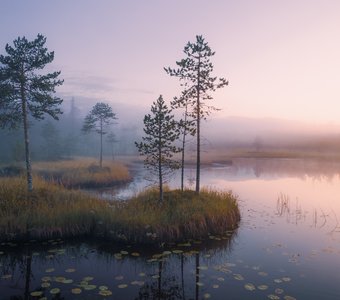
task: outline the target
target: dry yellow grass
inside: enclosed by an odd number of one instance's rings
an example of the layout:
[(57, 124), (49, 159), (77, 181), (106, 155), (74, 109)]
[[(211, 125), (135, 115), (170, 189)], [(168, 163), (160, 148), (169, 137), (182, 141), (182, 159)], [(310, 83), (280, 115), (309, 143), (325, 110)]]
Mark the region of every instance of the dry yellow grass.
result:
[(58, 237), (63, 238), (86, 235), (103, 237), (118, 241), (144, 243), (157, 243), (187, 240), (188, 239), (205, 238), (209, 235), (223, 235), (228, 230), (237, 228), (240, 216), (236, 198), (229, 192), (202, 191), (199, 195), (191, 191), (166, 191), (163, 204), (158, 202), (158, 190), (149, 190), (127, 201), (105, 201), (86, 194), (80, 191), (68, 190), (61, 186), (34, 177), (35, 187), (32, 193), (27, 192), (25, 178), (0, 178), (0, 240), (41, 239), (45, 239)]
[(125, 182), (131, 179), (129, 172), (126, 166), (120, 162), (110, 161), (103, 161), (103, 167), (101, 168), (96, 164), (96, 160), (88, 158), (81, 158), (83, 159), (68, 160), (53, 162), (38, 162), (33, 164), (33, 169), (34, 173), (41, 175), (45, 178), (53, 181), (57, 181), (67, 187), (89, 187), (106, 186), (121, 182)]

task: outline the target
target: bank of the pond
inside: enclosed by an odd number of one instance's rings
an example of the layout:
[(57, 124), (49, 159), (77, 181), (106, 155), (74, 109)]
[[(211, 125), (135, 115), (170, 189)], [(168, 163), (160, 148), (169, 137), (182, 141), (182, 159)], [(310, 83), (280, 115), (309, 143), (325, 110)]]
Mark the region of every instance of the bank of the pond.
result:
[(27, 193), (25, 178), (13, 177), (0, 179), (0, 240), (18, 240), (64, 238), (83, 236), (92, 236), (130, 243), (150, 243), (159, 244), (165, 242), (186, 241), (190, 239), (206, 238), (212, 235), (223, 237), (231, 230), (237, 228), (240, 216), (236, 197), (230, 192), (220, 192), (204, 190), (198, 195), (191, 191), (182, 192), (178, 190), (165, 192), (163, 204), (158, 202), (158, 194), (156, 190), (149, 190), (127, 201), (105, 201), (80, 191), (68, 190), (59, 185), (44, 181), (38, 177), (34, 178), (34, 192)]
[[(122, 162), (116, 161), (104, 160), (102, 167), (99, 166), (97, 161), (91, 158), (82, 157), (66, 160), (61, 160), (49, 162), (34, 162), (33, 167), (33, 174), (40, 176), (49, 181), (56, 182), (68, 188), (93, 188), (111, 186), (117, 185), (131, 181), (131, 176), (127, 167)], [(25, 170), (24, 166), (17, 164), (19, 165), (14, 165), (4, 166), (0, 168), (0, 176), (11, 176), (25, 174)]]

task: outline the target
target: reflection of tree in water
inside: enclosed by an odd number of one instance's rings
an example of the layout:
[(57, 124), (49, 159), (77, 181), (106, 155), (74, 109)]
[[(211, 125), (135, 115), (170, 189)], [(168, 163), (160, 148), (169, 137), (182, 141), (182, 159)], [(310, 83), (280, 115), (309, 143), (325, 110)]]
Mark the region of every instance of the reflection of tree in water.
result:
[[(181, 254), (181, 268), (180, 277), (181, 277), (180, 281), (177, 275), (173, 274), (165, 278), (165, 274), (161, 274), (165, 271), (163, 267), (164, 262), (162, 261), (159, 262), (158, 274), (158, 278), (157, 282), (147, 283), (139, 290), (139, 294), (136, 300), (147, 299), (186, 299), (186, 289), (184, 283), (184, 256), (185, 255)], [(189, 286), (195, 284), (195, 299), (199, 299), (199, 284), (198, 286), (199, 278), (200, 267), (199, 260), (199, 252), (195, 256), (195, 279), (191, 283), (187, 283)], [(190, 296), (189, 299), (193, 299)]]
[[(172, 246), (167, 248), (143, 247), (136, 245), (129, 249), (129, 254), (140, 248), (140, 258), (127, 255), (118, 260), (116, 256), (122, 249), (126, 249), (126, 245), (117, 245), (99, 240), (82, 242), (74, 241), (55, 245), (47, 243), (30, 243), (23, 247), (19, 245), (14, 247), (2, 245), (0, 250), (4, 250), (0, 258), (0, 277), (7, 274), (13, 275), (9, 281), (2, 280), (0, 287), (3, 288), (1, 297), (14, 300), (32, 299), (31, 292), (40, 291), (44, 294), (40, 297), (51, 296), (49, 292), (50, 288), (41, 288), (41, 276), (44, 276), (44, 269), (52, 263), (57, 272), (64, 272), (71, 262), (78, 263), (78, 269), (89, 262), (107, 265), (107, 273), (118, 268), (139, 270), (144, 271), (148, 270), (149, 276), (137, 292), (129, 290), (130, 294), (129, 299), (198, 299), (200, 288), (197, 284), (199, 277), (199, 263), (200, 255), (208, 255), (217, 259), (221, 257), (225, 258), (230, 249), (231, 242), (237, 232), (230, 232), (229, 237), (225, 236), (226, 239), (202, 241), (193, 242), (191, 247)], [(65, 299), (69, 297), (63, 293), (70, 293), (69, 288), (66, 292), (61, 289), (60, 293), (53, 295), (53, 299)], [(146, 261), (152, 257), (163, 253), (164, 250), (167, 254), (161, 255), (159, 260), (151, 264)], [(135, 275), (127, 272), (126, 279), (133, 280)], [(182, 248), (183, 253), (171, 253), (171, 250)], [(124, 295), (128, 290), (118, 292)], [(84, 276), (89, 275), (84, 268)], [(74, 275), (81, 278), (82, 274)], [(100, 271), (102, 277), (106, 275)], [(97, 285), (104, 284), (97, 281)], [(82, 292), (86, 298), (85, 291)]]

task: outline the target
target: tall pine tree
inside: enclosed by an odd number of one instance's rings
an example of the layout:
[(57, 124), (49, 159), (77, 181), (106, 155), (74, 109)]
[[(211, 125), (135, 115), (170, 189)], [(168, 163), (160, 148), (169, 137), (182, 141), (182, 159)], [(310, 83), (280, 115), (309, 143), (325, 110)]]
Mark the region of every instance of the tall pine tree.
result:
[(60, 72), (49, 73), (42, 75), (41, 70), (54, 59), (54, 52), (49, 52), (45, 45), (46, 39), (43, 35), (38, 34), (36, 39), (29, 41), (24, 37), (19, 37), (13, 42), (13, 46), (7, 44), (5, 48), (7, 55), (0, 55), (0, 127), (18, 128), (23, 125), (24, 132), (25, 152), (28, 190), (32, 192), (33, 188), (31, 165), (29, 137), (29, 125), (28, 121), (29, 115), (36, 119), (40, 120), (44, 118), (44, 114), (48, 114), (55, 119), (58, 119), (58, 115), (62, 113), (59, 107), (63, 100), (54, 96), (55, 88), (63, 84), (63, 80), (58, 79)]
[(169, 67), (163, 69), (171, 76), (179, 77), (184, 94), (190, 95), (190, 100), (185, 97), (178, 97), (177, 102), (178, 106), (183, 107), (187, 105), (185, 101), (189, 100), (189, 103), (192, 109), (190, 114), (196, 123), (197, 150), (196, 165), (196, 192), (199, 193), (200, 187), (200, 171), (201, 149), (201, 120), (206, 118), (211, 112), (216, 109), (215, 107), (207, 104), (207, 100), (211, 100), (213, 99), (210, 93), (220, 88), (225, 87), (228, 83), (225, 78), (218, 78), (211, 75), (213, 71), (213, 65), (210, 60), (215, 53), (211, 49), (206, 41), (201, 35), (197, 35), (195, 43), (188, 42), (184, 48), (185, 57), (176, 63), (178, 67), (173, 69)]

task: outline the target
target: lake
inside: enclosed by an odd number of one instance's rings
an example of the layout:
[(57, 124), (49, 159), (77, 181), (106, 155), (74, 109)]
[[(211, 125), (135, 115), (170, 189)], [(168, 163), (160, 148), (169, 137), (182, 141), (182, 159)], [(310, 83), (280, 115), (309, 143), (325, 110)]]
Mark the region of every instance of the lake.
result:
[[(216, 164), (202, 168), (202, 186), (222, 190), (231, 190), (238, 195), (242, 219), (238, 229), (221, 237), (211, 237), (206, 241), (192, 241), (159, 249), (143, 248), (133, 245), (119, 245), (107, 242), (75, 240), (71, 241), (52, 240), (41, 243), (31, 241), (25, 245), (6, 243), (0, 245), (0, 299), (286, 299), (340, 299), (340, 163), (324, 160), (275, 159), (234, 159), (232, 165)], [(144, 171), (140, 165), (135, 165), (135, 181), (124, 187), (100, 190), (102, 197), (109, 199), (113, 197), (124, 199), (136, 193), (148, 184), (144, 179)], [(186, 183), (188, 187), (193, 186), (194, 169), (188, 168), (186, 172)], [(179, 179), (176, 175), (168, 184), (173, 187), (179, 187)]]

